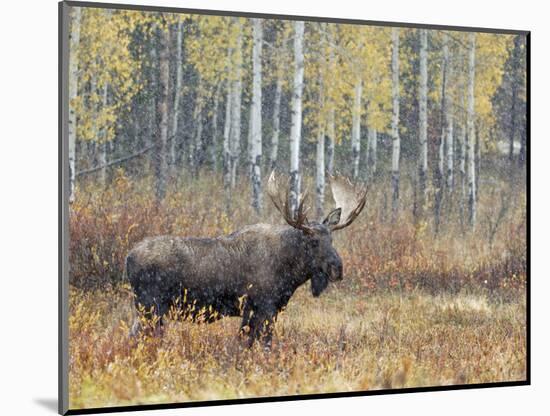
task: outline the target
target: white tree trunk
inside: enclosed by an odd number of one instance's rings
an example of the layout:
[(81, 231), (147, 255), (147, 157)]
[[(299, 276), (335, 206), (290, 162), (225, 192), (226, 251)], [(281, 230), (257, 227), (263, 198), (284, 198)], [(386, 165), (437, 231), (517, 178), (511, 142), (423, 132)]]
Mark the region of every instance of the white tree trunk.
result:
[[(459, 153), (458, 154), (458, 169), (460, 189), (459, 208), (459, 217), (461, 226), (465, 225), (464, 224), (465, 201), (466, 193), (466, 151), (467, 146), (466, 141), (466, 126), (462, 123), (460, 127), (459, 133), (457, 136)], [(464, 108), (464, 103), (462, 107)]]
[(445, 142), (447, 130), (446, 126), (444, 130), (444, 131), (439, 143), (438, 154), (438, 174), (442, 180), (444, 175), (444, 171), (445, 151)]
[(170, 35), (167, 29), (160, 30), (159, 49), (158, 58), (159, 56), (159, 89), (157, 105), (158, 118), (159, 122), (156, 138), (155, 161), (156, 187), (156, 195), (158, 200), (163, 200), (166, 194), (167, 178), (167, 150), (168, 128), (168, 93), (170, 72), (169, 69), (169, 51)]
[(427, 198), (427, 185), (428, 154), (427, 131), (427, 106), (428, 80), (427, 59), (428, 37), (427, 30), (423, 29), (420, 32), (420, 70), (419, 93), (419, 144), (420, 148), (419, 169), (419, 203), (421, 212), (423, 212)]
[[(107, 162), (107, 150), (108, 152), (107, 134), (106, 129), (103, 129), (101, 136), (99, 158), (99, 166), (101, 166), (100, 173), (100, 182), (104, 187), (106, 184), (107, 174), (107, 170), (106, 166)], [(102, 105), (104, 111), (108, 105), (108, 90), (109, 86), (107, 82), (103, 85), (102, 100)]]
[(475, 125), (474, 121), (475, 115), (475, 97), (474, 93), (475, 85), (475, 68), (476, 58), (475, 54), (476, 42), (476, 37), (475, 33), (470, 33), (469, 46), (468, 73), (468, 99), (467, 108), (468, 164), (468, 196), (469, 218), (470, 227), (475, 228), (476, 218), (476, 189), (475, 148)]
[(446, 147), (447, 151), (446, 158), (447, 163), (446, 178), (447, 191), (452, 194), (454, 185), (453, 171), (454, 143), (453, 137), (454, 119), (453, 115), (454, 107), (452, 97), (449, 90), (449, 87), (451, 83), (451, 77), (452, 73), (451, 68), (451, 64), (452, 60), (448, 49), (447, 47), (446, 70), (447, 71), (446, 82), (447, 86), (446, 97), (447, 102), (445, 108), (446, 113), (445, 116), (446, 133), (445, 137), (446, 141)]
[(246, 161), (246, 165), (247, 175), (251, 180), (252, 176), (252, 166), (254, 157), (252, 151), (253, 153), (252, 142), (252, 123), (254, 107), (253, 106), (252, 99), (249, 108), (249, 115), (247, 135), (246, 144), (247, 142)]
[(328, 175), (332, 176), (334, 172), (334, 163), (335, 141), (335, 112), (334, 108), (329, 112), (328, 129), (328, 137), (327, 154), (327, 158), (326, 167)]
[(466, 140), (466, 129), (464, 125), (460, 129), (460, 134), (458, 134), (458, 143), (460, 150), (458, 164), (458, 169), (460, 173), (460, 178), (462, 191), (464, 192), (465, 185), (466, 169), (466, 163), (465, 165), (466, 157), (466, 147), (467, 149)]
[[(158, 131), (157, 118), (158, 113), (157, 112), (158, 98), (155, 93), (150, 95), (149, 102), (150, 108), (148, 112), (148, 134), (145, 136), (146, 146), (155, 145), (155, 137)], [(150, 84), (151, 91), (158, 91), (158, 62), (157, 45), (153, 45), (150, 51), (151, 73), (149, 82)], [(155, 156), (152, 155), (152, 166), (154, 169), (155, 161)]]
[(356, 81), (354, 89), (354, 99), (352, 115), (352, 134), (351, 138), (352, 158), (352, 168), (353, 178), (357, 178), (359, 174), (360, 150), (360, 135), (361, 113), (362, 80), (359, 77)]
[(448, 45), (448, 35), (444, 34), (444, 39), (443, 51), (444, 59), (444, 68), (445, 74), (444, 78), (445, 86), (445, 101), (444, 105), (445, 115), (444, 113), (445, 121), (445, 132), (444, 136), (446, 151), (447, 149), (446, 158), (447, 165), (446, 176), (446, 183), (448, 192), (453, 192), (453, 126), (454, 122), (453, 117), (453, 102), (450, 90), (452, 71), (451, 63), (452, 61)]
[(393, 109), (391, 126), (392, 144), (392, 157), (391, 172), (392, 194), (392, 221), (395, 221), (397, 215), (399, 200), (399, 171), (400, 151), (399, 122), (399, 28), (392, 28), (392, 104)]
[(177, 25), (176, 56), (176, 73), (174, 97), (173, 110), (173, 122), (170, 140), (170, 163), (172, 167), (172, 174), (175, 174), (176, 154), (176, 146), (178, 134), (179, 108), (181, 97), (181, 93), (183, 73), (183, 58), (182, 54), (183, 32), (183, 22), (180, 20)]
[(317, 217), (321, 219), (323, 214), (324, 206), (325, 182), (325, 133), (323, 128), (320, 128), (318, 133), (316, 149), (316, 199)]
[[(192, 154), (193, 165), (193, 175), (198, 177), (201, 166), (203, 162), (203, 120), (203, 109), (202, 96), (197, 98), (198, 101), (195, 107), (195, 114), (194, 121), (196, 126), (195, 130), (194, 145), (193, 147), (194, 151)], [(199, 88), (201, 88), (200, 83), (199, 84)]]
[[(228, 77), (226, 84), (227, 92), (226, 90), (225, 109), (225, 115), (223, 137), (223, 169), (224, 187), (226, 190), (230, 190), (231, 174), (231, 157), (230, 136), (230, 132), (232, 117), (231, 113), (233, 92), (232, 91), (233, 84)], [(232, 52), (231, 48), (228, 48), (228, 58), (229, 66), (231, 69)]]
[(251, 163), (252, 203), (257, 213), (261, 212), (262, 206), (261, 175), (262, 139), (262, 50), (263, 38), (262, 19), (252, 19), (253, 31), (253, 54), (252, 58), (253, 74), (253, 90), (251, 120), (251, 133), (250, 137), (251, 141), (251, 154), (252, 158)]
[(271, 170), (275, 169), (277, 164), (279, 142), (280, 130), (280, 108), (282, 92), (282, 87), (283, 81), (282, 76), (279, 75), (276, 82), (276, 87), (274, 100), (273, 117), (273, 133), (271, 145), (270, 160), (269, 164)]
[(230, 142), (230, 151), (231, 155), (230, 162), (231, 176), (230, 185), (232, 189), (236, 186), (237, 167), (240, 151), (241, 129), (241, 113), (242, 91), (242, 29), (237, 17), (235, 20), (239, 26), (239, 32), (235, 52), (235, 59), (234, 78), (232, 92)]
[[(441, 220), (441, 213), (445, 183), (448, 185), (447, 190), (452, 193), (452, 161), (453, 131), (452, 102), (450, 90), (451, 80), (451, 62), (449, 50), (449, 37), (444, 32), (443, 36), (442, 55), (443, 53), (442, 71), (442, 130), (439, 142), (438, 167), (434, 178), (435, 190), (435, 234), (439, 232)], [(445, 162), (449, 162), (449, 155), (451, 156), (450, 165), (448, 164), (447, 172), (445, 169)], [(447, 153), (444, 151), (447, 145)]]
[(213, 171), (217, 173), (218, 167), (218, 119), (219, 107), (221, 84), (217, 84), (214, 96), (214, 101), (212, 117), (212, 134), (210, 146), (210, 157)]
[(75, 178), (75, 168), (77, 124), (77, 117), (75, 109), (75, 101), (78, 95), (78, 58), (80, 39), (81, 15), (81, 7), (72, 7), (73, 14), (72, 14), (70, 38), (69, 61), (69, 115), (68, 126), (69, 178), (69, 202), (74, 202)]
[(294, 38), (294, 71), (293, 88), (291, 104), (291, 121), (290, 144), (290, 176), (291, 180), (290, 187), (290, 206), (293, 212), (296, 210), (297, 202), (300, 192), (300, 168), (299, 164), (302, 118), (302, 94), (303, 88), (304, 66), (303, 41), (304, 39), (304, 21), (295, 21), (294, 24), (295, 33)]
[[(332, 176), (334, 172), (335, 143), (336, 140), (335, 135), (335, 113), (334, 102), (331, 102), (331, 107), (329, 113), (328, 124), (327, 128), (328, 138), (327, 151), (326, 170), (329, 176)], [(329, 64), (332, 72), (334, 70), (336, 62), (335, 61), (334, 47), (331, 46), (329, 54)], [(332, 44), (333, 39), (329, 31), (328, 36), (329, 40)]]
[(367, 159), (367, 172), (369, 176), (373, 176), (376, 172), (377, 166), (377, 130), (369, 126), (368, 130)]
[(447, 188), (449, 193), (452, 193), (454, 189), (454, 175), (453, 171), (454, 159), (453, 161), (454, 155), (454, 151), (453, 128), (454, 124), (453, 117), (450, 117), (448, 121), (446, 141), (447, 155)]

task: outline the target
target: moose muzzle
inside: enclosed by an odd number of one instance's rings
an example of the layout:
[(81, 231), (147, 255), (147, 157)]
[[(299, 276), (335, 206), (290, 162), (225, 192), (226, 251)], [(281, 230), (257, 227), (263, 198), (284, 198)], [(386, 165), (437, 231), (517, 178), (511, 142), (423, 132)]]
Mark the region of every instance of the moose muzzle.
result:
[(335, 256), (335, 258), (330, 261), (329, 264), (329, 268), (328, 272), (329, 280), (333, 282), (342, 280), (343, 278), (343, 267), (342, 262), (339, 256)]

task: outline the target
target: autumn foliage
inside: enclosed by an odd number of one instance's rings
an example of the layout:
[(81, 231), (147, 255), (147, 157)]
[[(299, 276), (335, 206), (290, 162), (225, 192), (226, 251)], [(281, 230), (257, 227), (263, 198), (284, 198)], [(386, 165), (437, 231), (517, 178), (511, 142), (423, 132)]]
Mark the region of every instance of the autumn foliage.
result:
[[(335, 235), (335, 246), (343, 259), (346, 277), (368, 289), (397, 287), (419, 288), (431, 291), (485, 287), (489, 290), (511, 287), (522, 288), (525, 282), (526, 270), (526, 214), (521, 194), (513, 200), (501, 201), (500, 193), (480, 191), (480, 216), (482, 220), (474, 232), (462, 227), (451, 215), (438, 235), (434, 234), (432, 225), (426, 221), (415, 221), (411, 212), (402, 212), (395, 224), (390, 223), (384, 201), (385, 183), (381, 182), (370, 191), (366, 209), (350, 229)], [(108, 188), (101, 190), (94, 188), (94, 184), (84, 184), (75, 203), (71, 204), (70, 227), (70, 250), (71, 284), (84, 290), (122, 282), (125, 256), (134, 245), (145, 237), (168, 234), (180, 236), (199, 236), (212, 237), (229, 233), (254, 222), (283, 223), (282, 219), (273, 207), (266, 203), (266, 214), (260, 218), (249, 205), (248, 188), (242, 183), (234, 195), (242, 195), (227, 208), (222, 181), (206, 173), (199, 181), (190, 181), (170, 191), (164, 201), (158, 204), (151, 191), (152, 184), (145, 180), (132, 180), (119, 171)], [(505, 217), (495, 224), (503, 203), (508, 205)]]
[(94, 183), (83, 183), (71, 208), (70, 223), (71, 240), (70, 343), (70, 408), (327, 392), (516, 380), (525, 378), (525, 294), (526, 274), (525, 217), (520, 198), (510, 206), (491, 243), (488, 235), (499, 207), (499, 198), (480, 199), (481, 218), (487, 218), (487, 223), (480, 222), (477, 233), (468, 232), (452, 221), (445, 225), (437, 236), (428, 222), (414, 223), (412, 214), (404, 212), (393, 226), (385, 217), (383, 183), (370, 190), (368, 207), (352, 227), (336, 236), (334, 243), (344, 262), (344, 282), (332, 285), (320, 299), (312, 299), (308, 286), (300, 289), (276, 324), (273, 350), (268, 354), (257, 346), (248, 350), (236, 335), (239, 321), (229, 318), (208, 326), (170, 320), (163, 337), (128, 338), (129, 328), (135, 315), (131, 290), (123, 280), (124, 257), (130, 247), (145, 236), (167, 234), (187, 236), (214, 236), (227, 233), (253, 221), (282, 222), (271, 206), (263, 218), (257, 218), (246, 197), (247, 184), (240, 184), (236, 194), (244, 196), (229, 207), (224, 203), (222, 182), (206, 174), (196, 181), (175, 184), (160, 206), (151, 198), (150, 185), (146, 180), (132, 181), (119, 170), (109, 188), (100, 191)]

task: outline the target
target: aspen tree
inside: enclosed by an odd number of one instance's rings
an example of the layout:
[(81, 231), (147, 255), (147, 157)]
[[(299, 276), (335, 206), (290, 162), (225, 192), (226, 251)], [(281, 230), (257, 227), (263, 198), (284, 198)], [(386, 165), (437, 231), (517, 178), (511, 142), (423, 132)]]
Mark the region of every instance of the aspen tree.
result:
[(392, 28), (392, 63), (391, 67), (392, 77), (392, 104), (393, 108), (391, 129), (392, 135), (392, 152), (391, 175), (392, 199), (392, 221), (396, 220), (399, 204), (399, 175), (400, 147), (399, 124), (399, 28)]
[(250, 130), (251, 168), (252, 198), (252, 205), (257, 213), (261, 213), (262, 205), (261, 175), (262, 139), (262, 48), (263, 38), (262, 19), (252, 19), (253, 31), (253, 52), (252, 56), (253, 76), (253, 89)]
[(304, 36), (304, 21), (296, 21), (294, 24), (294, 73), (291, 104), (291, 121), (290, 144), (290, 199), (289, 203), (293, 213), (297, 207), (297, 203), (300, 193), (300, 185), (301, 180), (300, 175), (300, 148), (302, 121), (302, 97), (304, 73), (304, 54), (303, 50)]
[(419, 204), (420, 212), (423, 213), (427, 200), (427, 181), (428, 159), (428, 153), (427, 130), (428, 126), (427, 119), (428, 71), (427, 55), (428, 41), (428, 33), (426, 29), (422, 29), (420, 32), (420, 69), (419, 92), (419, 148), (420, 146), (418, 171), (419, 197), (420, 199)]
[(81, 7), (72, 7), (72, 13), (70, 39), (69, 66), (69, 112), (68, 131), (69, 143), (68, 147), (69, 159), (69, 201), (74, 202), (75, 176), (75, 154), (77, 130), (77, 115), (75, 107), (75, 103), (78, 93), (78, 77), (79, 67), (78, 63), (79, 57), (80, 32), (81, 26)]
[(469, 223), (472, 229), (475, 228), (476, 220), (476, 190), (475, 143), (476, 139), (475, 128), (475, 90), (476, 47), (476, 33), (469, 33), (468, 66), (468, 83), (467, 90), (468, 94), (467, 111), (467, 125), (468, 159), (468, 197)]

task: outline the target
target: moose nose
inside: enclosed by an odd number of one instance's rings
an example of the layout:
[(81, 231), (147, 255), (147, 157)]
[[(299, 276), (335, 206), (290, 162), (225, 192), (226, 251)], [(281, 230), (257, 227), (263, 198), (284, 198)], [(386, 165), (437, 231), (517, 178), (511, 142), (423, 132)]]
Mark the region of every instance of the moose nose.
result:
[(330, 266), (329, 275), (330, 280), (333, 281), (339, 281), (343, 279), (343, 267), (342, 263), (340, 259), (335, 260)]

